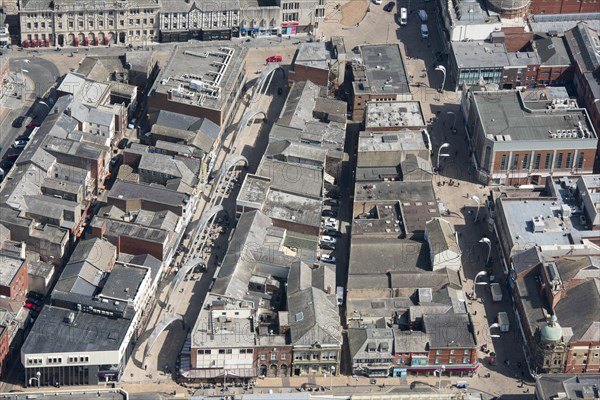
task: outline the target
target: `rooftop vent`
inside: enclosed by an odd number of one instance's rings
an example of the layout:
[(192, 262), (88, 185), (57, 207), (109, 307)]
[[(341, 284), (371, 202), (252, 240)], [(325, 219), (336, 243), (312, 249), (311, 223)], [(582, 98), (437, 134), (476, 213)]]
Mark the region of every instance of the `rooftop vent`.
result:
[(533, 230), (535, 232), (540, 232), (538, 233), (544, 232), (544, 224), (543, 217), (539, 216), (535, 216), (532, 218)]

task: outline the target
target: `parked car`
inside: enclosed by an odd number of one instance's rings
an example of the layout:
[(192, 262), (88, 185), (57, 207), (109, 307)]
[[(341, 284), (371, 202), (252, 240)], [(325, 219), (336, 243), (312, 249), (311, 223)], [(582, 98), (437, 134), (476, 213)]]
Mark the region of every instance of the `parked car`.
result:
[(122, 155), (118, 154), (120, 155), (118, 155), (111, 159), (110, 163), (110, 167), (113, 168), (118, 165), (121, 161), (122, 157)]
[(418, 15), (422, 22), (427, 22), (428, 20), (428, 16), (425, 10), (421, 9), (422, 10), (418, 10)]
[(326, 199), (324, 202), (324, 204), (331, 206), (338, 206), (339, 203), (337, 199)]
[(0, 169), (0, 183), (3, 180), (5, 175), (5, 171), (1, 168)]
[(41, 294), (33, 291), (31, 291), (28, 293), (28, 297), (36, 300), (43, 301), (44, 299), (44, 295)]
[(266, 61), (270, 63), (278, 62), (282, 62), (282, 56), (278, 55), (276, 55), (268, 57)]
[(138, 119), (135, 118), (131, 119), (128, 125), (129, 130), (130, 129), (134, 129), (136, 125), (137, 121), (137, 120)]
[(333, 217), (333, 218), (337, 217), (337, 211), (328, 209), (322, 211), (322, 216), (327, 217)]
[(422, 39), (423, 38), (428, 38), (428, 28), (426, 24), (422, 24), (420, 30)]
[(336, 245), (332, 243), (320, 243), (319, 246), (321, 249), (330, 250), (334, 250), (336, 249)]
[(406, 25), (407, 25), (407, 9), (405, 8), (401, 8), (400, 11), (400, 13), (398, 17), (399, 19), (399, 24), (403, 26)]
[(321, 261), (328, 263), (335, 263), (336, 261), (336, 257), (329, 254), (325, 254), (321, 256)]
[(5, 160), (1, 165), (1, 167), (5, 173), (7, 172), (13, 167), (14, 163), (14, 162), (9, 160)]
[(320, 241), (323, 243), (327, 243), (334, 244), (338, 241), (336, 239), (330, 236), (325, 235), (320, 237)]
[(331, 190), (327, 192), (326, 196), (329, 198), (335, 199), (339, 199), (340, 197), (340, 195), (338, 191), (336, 190)]
[(326, 229), (321, 233), (324, 235), (326, 235), (332, 237), (341, 237), (341, 232), (335, 229)]
[(396, 2), (389, 2), (383, 7), (384, 11), (389, 12), (390, 12), (394, 9), (395, 3)]
[(382, 0), (373, 0), (374, 4), (379, 5), (383, 4), (382, 3)]
[(127, 138), (124, 138), (120, 140), (117, 147), (120, 149), (125, 149), (127, 146), (129, 142)]
[(23, 140), (17, 140), (13, 143), (12, 147), (16, 149), (21, 149), (25, 148), (28, 142)]
[(16, 128), (18, 128), (22, 127), (24, 120), (25, 122), (26, 117), (22, 116), (18, 116), (20, 117), (15, 118), (15, 120), (13, 120), (12, 126)]
[(28, 142), (30, 139), (29, 137), (25, 135), (22, 135), (16, 138), (17, 141), (24, 141)]

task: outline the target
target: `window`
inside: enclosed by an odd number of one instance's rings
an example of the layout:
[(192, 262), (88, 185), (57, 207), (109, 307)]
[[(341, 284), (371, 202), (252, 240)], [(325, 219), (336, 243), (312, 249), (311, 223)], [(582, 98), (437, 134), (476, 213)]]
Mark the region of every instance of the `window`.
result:
[(529, 158), (530, 154), (526, 153), (523, 158), (522, 163), (522, 169), (526, 169), (525, 170), (529, 169)]
[(225, 349), (219, 349), (219, 354), (225, 354)]
[(571, 168), (572, 166), (572, 153), (568, 152), (566, 158), (566, 163), (565, 168)]
[(455, 354), (455, 350), (453, 349), (451, 350), (450, 351), (450, 355), (454, 355)]
[(453, 364), (454, 362), (454, 357), (450, 357), (449, 360), (449, 364)]
[(554, 167), (558, 169), (561, 168), (562, 168), (563, 155), (562, 151), (561, 153), (558, 153), (557, 158), (556, 156)]
[(514, 154), (513, 157), (512, 161), (512, 165), (511, 169), (515, 170), (516, 168), (517, 170), (519, 158), (519, 154)]
[(584, 153), (579, 153), (578, 156), (577, 165), (576, 163), (576, 168), (583, 168), (584, 162)]
[(435, 352), (436, 355), (441, 355), (442, 353), (442, 351), (440, 350), (436, 350), (436, 354)]
[(277, 360), (277, 353), (275, 352), (271, 352), (271, 356), (270, 359), (273, 360)]
[[(282, 353), (280, 357), (281, 360), (287, 360), (287, 355), (286, 353)], [(597, 353), (596, 356), (597, 358)]]
[(541, 159), (541, 155), (540, 153), (536, 153), (535, 156), (533, 168), (535, 169), (539, 169), (540, 167)]
[(464, 349), (464, 350), (463, 354), (468, 355), (470, 354), (470, 350), (468, 349)]
[(550, 169), (550, 168), (552, 164), (552, 159), (553, 157), (551, 153), (547, 153), (545, 158), (544, 169)]
[(440, 358), (435, 358), (435, 364), (440, 364), (441, 360)]
[(264, 360), (262, 361), (266, 360), (266, 354), (261, 354), (260, 356), (260, 360)]
[(463, 364), (469, 364), (470, 361), (468, 357), (464, 357), (463, 360)]
[(506, 170), (507, 164), (507, 155), (505, 154), (503, 155), (502, 156), (500, 166), (500, 170)]

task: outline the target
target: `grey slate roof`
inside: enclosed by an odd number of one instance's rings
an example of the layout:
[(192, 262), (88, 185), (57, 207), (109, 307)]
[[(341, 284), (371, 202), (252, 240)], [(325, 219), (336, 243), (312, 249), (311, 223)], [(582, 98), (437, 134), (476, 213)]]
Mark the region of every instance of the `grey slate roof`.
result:
[(475, 338), (472, 325), (468, 314), (436, 314), (432, 315), (423, 315), (423, 322), (424, 328), (430, 339), (430, 347), (435, 348), (452, 348), (456, 347), (469, 348), (473, 348), (477, 346), (476, 338)]
[(394, 331), (390, 328), (379, 328), (367, 327), (365, 328), (351, 328), (347, 331), (350, 356), (354, 359), (373, 359), (390, 358), (394, 351)]
[(115, 299), (120, 299), (124, 301), (133, 300), (148, 270), (132, 266), (125, 266), (117, 263), (110, 273), (99, 295)]
[(542, 65), (571, 65), (571, 60), (562, 37), (556, 37), (541, 33), (535, 33), (532, 44), (540, 59)]
[(585, 339), (596, 342), (600, 341), (600, 301), (600, 279), (597, 278), (588, 280), (568, 290), (566, 296), (559, 301), (555, 308), (556, 314), (560, 325), (564, 328), (571, 327), (573, 334), (569, 341), (576, 342)]
[(453, 230), (449, 223), (441, 218), (434, 218), (426, 223), (426, 229), (428, 233), (428, 243), (434, 254), (439, 254), (447, 251), (451, 251), (458, 254), (460, 251), (456, 242)]
[(288, 311), (292, 345), (304, 345), (311, 346), (316, 342), (323, 344), (342, 345), (342, 336), (338, 310), (334, 296), (329, 296), (319, 289), (313, 288), (309, 288), (296, 293), (288, 297)]

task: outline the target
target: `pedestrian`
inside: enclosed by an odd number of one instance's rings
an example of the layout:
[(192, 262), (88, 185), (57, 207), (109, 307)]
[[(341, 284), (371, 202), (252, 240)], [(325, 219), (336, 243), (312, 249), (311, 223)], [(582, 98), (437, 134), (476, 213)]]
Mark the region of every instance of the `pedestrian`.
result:
[(144, 365), (144, 368), (146, 372), (147, 370), (147, 365)]
[(480, 333), (479, 329), (477, 332), (477, 335), (481, 334)]
[(468, 200), (469, 196), (468, 191), (466, 194), (466, 197)]
[(477, 311), (475, 310), (474, 309), (473, 315), (476, 316), (477, 315)]

